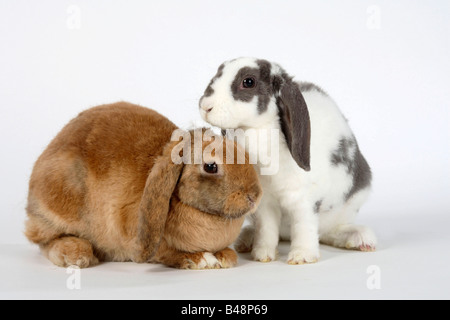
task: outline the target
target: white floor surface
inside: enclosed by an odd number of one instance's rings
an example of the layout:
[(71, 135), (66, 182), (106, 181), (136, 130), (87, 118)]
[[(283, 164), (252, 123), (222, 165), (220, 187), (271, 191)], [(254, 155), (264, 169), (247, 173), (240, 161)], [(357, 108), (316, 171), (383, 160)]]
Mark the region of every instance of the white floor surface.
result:
[[(68, 289), (67, 282), (72, 283), (73, 277), (64, 269), (54, 266), (41, 255), (35, 245), (0, 245), (0, 298), (5, 299), (192, 299), (398, 299), (450, 299), (450, 277), (448, 273), (450, 234), (446, 231), (449, 219), (435, 219), (399, 216), (377, 228), (376, 220), (363, 222), (377, 229), (380, 242), (378, 252), (366, 253), (338, 249), (327, 246), (321, 246), (322, 257), (319, 263), (311, 265), (292, 266), (285, 263), (289, 247), (288, 243), (280, 243), (278, 260), (271, 263), (252, 262), (249, 254), (240, 255), (239, 265), (233, 269), (194, 271), (182, 271), (159, 265), (124, 263), (104, 263), (96, 267), (80, 271), (80, 289)], [(375, 284), (378, 275), (380, 288), (368, 289)]]

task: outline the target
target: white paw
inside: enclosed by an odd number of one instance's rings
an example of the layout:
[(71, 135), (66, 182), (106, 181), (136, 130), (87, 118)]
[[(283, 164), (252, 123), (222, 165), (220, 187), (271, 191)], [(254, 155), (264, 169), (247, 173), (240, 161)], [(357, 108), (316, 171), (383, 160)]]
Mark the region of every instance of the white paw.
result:
[(203, 253), (203, 257), (197, 265), (196, 267), (198, 267), (195, 269), (217, 269), (222, 268), (222, 265), (221, 264), (213, 254), (208, 252), (204, 252), (206, 253)]
[(369, 252), (376, 250), (377, 239), (374, 233), (370, 228), (363, 226), (353, 226), (352, 230), (348, 230), (345, 234), (346, 239), (345, 240), (345, 248)]
[(252, 256), (255, 261), (266, 262), (270, 262), (276, 259), (276, 248), (262, 247), (254, 247), (252, 251)]
[(320, 257), (319, 248), (315, 249), (311, 250), (311, 249), (296, 248), (292, 248), (288, 256), (288, 264), (295, 265), (307, 264), (314, 263), (318, 262), (318, 261)]

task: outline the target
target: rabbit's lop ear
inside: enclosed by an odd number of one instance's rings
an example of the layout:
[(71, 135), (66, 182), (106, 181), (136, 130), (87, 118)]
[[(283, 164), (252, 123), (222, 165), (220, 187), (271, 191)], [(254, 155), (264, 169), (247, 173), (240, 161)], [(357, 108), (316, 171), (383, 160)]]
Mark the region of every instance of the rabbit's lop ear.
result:
[(310, 171), (310, 144), (311, 132), (309, 112), (305, 101), (297, 84), (292, 79), (285, 75), (276, 77), (274, 81), (274, 86), (279, 93), (277, 100), (277, 104), (280, 115), (281, 128), (286, 138), (288, 146), (293, 157), (297, 164), (306, 171)]
[(138, 227), (138, 250), (136, 262), (146, 262), (152, 258), (156, 253), (163, 235), (168, 214), (170, 207), (171, 198), (183, 169), (183, 164), (176, 164), (171, 161), (170, 153), (164, 152), (164, 155), (158, 158), (155, 163), (148, 176), (140, 205)]

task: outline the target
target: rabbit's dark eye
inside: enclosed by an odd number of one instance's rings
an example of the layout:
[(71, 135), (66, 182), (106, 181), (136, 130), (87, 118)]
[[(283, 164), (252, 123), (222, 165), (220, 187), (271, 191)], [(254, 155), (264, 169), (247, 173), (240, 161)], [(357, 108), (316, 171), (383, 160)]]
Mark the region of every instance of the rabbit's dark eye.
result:
[(256, 83), (255, 79), (253, 78), (246, 78), (244, 79), (242, 84), (244, 88), (251, 88), (255, 87)]
[(209, 163), (211, 164), (206, 163), (205, 165), (204, 163), (204, 168), (205, 172), (210, 174), (214, 174), (218, 172), (218, 167), (216, 163)]

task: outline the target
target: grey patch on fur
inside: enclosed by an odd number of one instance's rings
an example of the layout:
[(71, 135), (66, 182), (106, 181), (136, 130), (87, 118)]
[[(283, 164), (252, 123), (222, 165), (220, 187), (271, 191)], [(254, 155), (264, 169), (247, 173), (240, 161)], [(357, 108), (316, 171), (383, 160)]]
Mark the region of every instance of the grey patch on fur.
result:
[(214, 92), (214, 89), (210, 86), (212, 85), (208, 85), (208, 86), (205, 91), (204, 94), (205, 97), (211, 96)]
[[(250, 102), (256, 95), (258, 98), (257, 106), (259, 114), (263, 113), (267, 110), (270, 98), (273, 94), (271, 76), (271, 63), (265, 60), (256, 60), (258, 68), (242, 67), (237, 73), (231, 85), (231, 89), (234, 99), (246, 102)], [(241, 88), (241, 84), (245, 78), (254, 78), (256, 82), (255, 88)]]
[(354, 161), (353, 172), (353, 185), (349, 192), (345, 196), (346, 200), (350, 199), (351, 197), (359, 191), (364, 189), (371, 184), (372, 177), (372, 173), (370, 167), (360, 151), (358, 146), (356, 146)]
[(262, 94), (260, 93), (258, 97), (258, 110), (259, 114), (261, 114), (267, 110), (270, 99), (270, 97), (273, 93), (272, 86), (271, 67), (271, 63), (265, 60), (257, 60), (257, 63), (259, 67), (260, 73), (260, 81), (262, 81), (269, 87), (265, 90), (261, 90)]
[(299, 82), (298, 84), (301, 92), (305, 92), (316, 91), (324, 95), (328, 95), (327, 94), (322, 88), (318, 86), (313, 83), (307, 82)]
[(316, 201), (314, 207), (314, 211), (315, 213), (319, 213), (323, 202), (323, 199)]
[(331, 161), (335, 166), (342, 165), (346, 167), (347, 169), (347, 173), (351, 175), (353, 168), (353, 154), (351, 151), (354, 147), (356, 142), (352, 139), (346, 138), (344, 137), (339, 140), (339, 144), (337, 149), (333, 152), (331, 157)]
[(207, 97), (212, 95), (214, 92), (214, 88), (213, 90), (212, 85), (216, 79), (220, 78), (223, 74), (223, 70), (225, 66), (224, 62), (223, 64), (220, 65), (216, 74), (211, 80), (206, 89), (204, 93), (203, 97)]
[(365, 158), (364, 158), (354, 137), (350, 138), (344, 137), (340, 139), (338, 147), (331, 155), (331, 161), (333, 165), (337, 166), (341, 165), (345, 167), (348, 174), (352, 176), (352, 186), (348, 192), (344, 196), (346, 201), (359, 191), (369, 186), (371, 182), (372, 176), (371, 170)]

